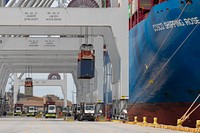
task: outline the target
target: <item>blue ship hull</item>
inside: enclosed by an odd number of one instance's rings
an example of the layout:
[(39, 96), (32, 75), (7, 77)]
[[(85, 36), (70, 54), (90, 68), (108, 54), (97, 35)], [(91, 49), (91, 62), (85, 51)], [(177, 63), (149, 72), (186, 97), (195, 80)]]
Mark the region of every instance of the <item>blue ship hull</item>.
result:
[[(130, 118), (136, 115), (143, 116), (149, 116), (150, 118), (157, 117), (160, 122), (164, 124), (171, 124), (175, 125), (178, 118), (179, 118), (184, 114), (200, 92), (200, 15), (200, 0), (192, 0), (192, 4), (186, 6), (186, 2), (182, 3), (178, 0), (169, 0), (153, 7), (147, 18), (139, 23), (130, 30), (129, 35), (129, 81), (129, 106), (128, 111)], [(200, 119), (200, 115), (198, 113), (200, 109), (198, 109), (186, 120), (186, 125), (194, 126), (197, 119)], [(199, 103), (200, 99), (196, 102)]]

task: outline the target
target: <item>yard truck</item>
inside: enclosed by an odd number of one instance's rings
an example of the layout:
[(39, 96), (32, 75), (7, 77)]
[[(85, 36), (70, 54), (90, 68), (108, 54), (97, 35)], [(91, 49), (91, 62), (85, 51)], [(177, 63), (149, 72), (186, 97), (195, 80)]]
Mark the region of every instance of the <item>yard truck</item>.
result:
[(46, 102), (46, 105), (45, 103), (44, 108), (45, 118), (56, 118), (56, 107), (55, 102)]

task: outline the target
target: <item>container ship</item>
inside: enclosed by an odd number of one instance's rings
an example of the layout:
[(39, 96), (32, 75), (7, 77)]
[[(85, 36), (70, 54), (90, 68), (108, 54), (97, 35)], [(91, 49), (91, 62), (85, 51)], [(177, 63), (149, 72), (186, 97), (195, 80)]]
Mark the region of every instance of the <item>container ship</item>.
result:
[[(177, 119), (181, 118), (184, 126), (195, 127), (196, 120), (200, 120), (200, 108), (198, 108), (200, 101), (198, 97), (200, 90), (200, 40), (199, 36), (200, 32), (200, 0), (129, 0), (129, 76), (129, 99), (128, 114), (130, 119), (137, 115), (141, 122), (142, 121), (142, 117), (147, 116), (147, 122), (153, 122), (153, 117), (157, 117), (160, 124), (175, 125), (177, 124)], [(185, 113), (189, 114), (188, 117)], [(193, 104), (193, 107), (189, 107)]]

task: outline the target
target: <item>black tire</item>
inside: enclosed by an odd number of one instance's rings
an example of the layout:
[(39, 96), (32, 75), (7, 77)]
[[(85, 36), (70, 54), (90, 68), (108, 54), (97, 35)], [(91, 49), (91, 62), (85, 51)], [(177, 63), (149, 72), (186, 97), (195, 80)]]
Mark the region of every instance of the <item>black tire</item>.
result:
[(74, 115), (74, 120), (77, 120), (77, 115)]
[(77, 120), (80, 121), (80, 116), (78, 116)]
[(83, 116), (81, 114), (78, 118), (79, 121), (83, 121)]

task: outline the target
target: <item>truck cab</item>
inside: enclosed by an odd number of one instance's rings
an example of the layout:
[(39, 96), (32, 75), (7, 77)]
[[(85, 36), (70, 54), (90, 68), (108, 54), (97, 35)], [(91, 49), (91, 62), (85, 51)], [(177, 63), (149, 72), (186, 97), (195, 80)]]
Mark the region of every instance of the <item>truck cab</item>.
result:
[(81, 107), (80, 109), (80, 105), (76, 104), (75, 103), (72, 107), (74, 108), (72, 108), (73, 112), (74, 120), (78, 120), (77, 119), (80, 113)]
[(80, 121), (84, 120), (93, 121), (95, 120), (95, 104), (91, 103), (81, 103), (80, 106), (80, 113), (78, 114), (78, 118), (76, 118)]
[(23, 104), (15, 104), (14, 111), (14, 116), (21, 116), (22, 114), (23, 108)]
[(77, 113), (80, 114), (81, 107), (78, 105), (77, 108)]
[(56, 107), (55, 102), (46, 102), (45, 107), (44, 105), (45, 118), (56, 118)]
[(27, 106), (27, 117), (32, 116), (33, 116), (33, 117), (37, 115), (37, 107), (33, 106), (29, 106), (28, 108)]

